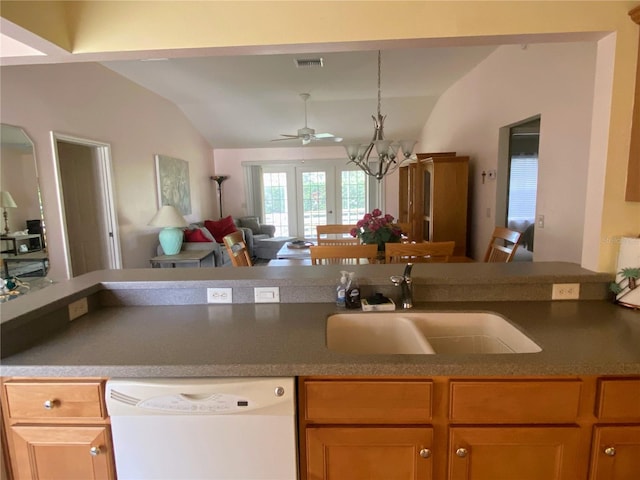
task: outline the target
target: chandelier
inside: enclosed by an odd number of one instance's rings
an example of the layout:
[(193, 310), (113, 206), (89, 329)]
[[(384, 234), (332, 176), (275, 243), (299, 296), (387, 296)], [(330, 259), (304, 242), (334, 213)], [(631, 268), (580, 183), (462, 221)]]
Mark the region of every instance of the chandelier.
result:
[[(397, 142), (384, 139), (384, 121), (386, 117), (381, 114), (381, 52), (379, 49), (378, 53), (377, 116), (372, 116), (374, 124), (374, 133), (370, 144), (353, 144), (345, 145), (346, 150), (349, 161), (355, 164), (368, 175), (374, 177), (379, 181), (383, 179), (385, 175), (389, 174), (395, 171), (398, 167), (412, 156), (414, 147), (417, 141), (413, 140), (402, 140)], [(374, 163), (370, 163), (370, 157), (375, 146), (378, 160), (377, 165)], [(397, 158), (399, 149), (401, 154), (401, 158)]]

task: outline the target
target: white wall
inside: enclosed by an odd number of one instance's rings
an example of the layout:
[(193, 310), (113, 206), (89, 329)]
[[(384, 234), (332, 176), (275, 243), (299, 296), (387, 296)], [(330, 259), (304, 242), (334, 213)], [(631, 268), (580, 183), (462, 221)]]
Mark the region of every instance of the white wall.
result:
[(213, 216), (216, 200), (214, 184), (208, 177), (214, 173), (211, 147), (192, 126), (176, 106), (96, 63), (71, 63), (49, 65), (2, 67), (1, 118), (3, 123), (23, 127), (35, 144), (35, 152), (41, 184), (50, 255), (52, 279), (63, 278), (64, 266), (60, 209), (54, 180), (55, 170), (50, 137), (50, 131), (111, 144), (120, 238), (124, 268), (149, 267), (148, 259), (155, 254), (158, 230), (146, 225), (157, 210), (154, 155), (160, 153), (189, 161), (192, 209), (192, 215), (186, 217), (189, 222)]
[[(454, 151), (471, 157), (470, 178), (471, 253), (474, 258), (481, 258), (495, 224), (496, 181), (487, 181), (482, 185), (481, 171), (497, 168), (498, 148), (498, 133), (500, 128), (536, 115), (541, 115), (537, 213), (545, 215), (545, 228), (536, 230), (534, 260), (539, 261), (559, 260), (580, 263), (585, 212), (585, 201), (595, 75), (596, 43), (551, 44), (502, 46), (441, 96), (424, 128), (421, 140), (421, 151)], [(487, 208), (491, 208), (491, 219), (486, 216)]]
[[(223, 183), (223, 206), (225, 215), (242, 216), (247, 214), (246, 196), (242, 166), (242, 162), (257, 162), (266, 164), (281, 162), (297, 162), (331, 160), (344, 159), (345, 166), (348, 162), (344, 146), (317, 147), (306, 146), (291, 148), (239, 149), (214, 149), (214, 156), (215, 171), (221, 174), (230, 175), (230, 179)], [(398, 218), (398, 187), (397, 173), (385, 178), (382, 193), (385, 199), (380, 205), (372, 205), (371, 208), (381, 208), (386, 214), (387, 212)]]

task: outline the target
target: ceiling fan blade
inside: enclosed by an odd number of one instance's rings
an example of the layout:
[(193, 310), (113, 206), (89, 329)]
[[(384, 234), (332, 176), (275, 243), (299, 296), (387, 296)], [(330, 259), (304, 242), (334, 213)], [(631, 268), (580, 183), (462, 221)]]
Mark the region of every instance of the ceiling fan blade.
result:
[(338, 137), (332, 134), (328, 133), (317, 133), (319, 134), (315, 134), (315, 138), (323, 140), (323, 139), (332, 140), (335, 142), (340, 142), (344, 139), (342, 137)]
[(299, 138), (296, 136), (286, 136), (286, 138), (271, 139), (270, 141), (274, 142), (275, 141), (295, 140)]

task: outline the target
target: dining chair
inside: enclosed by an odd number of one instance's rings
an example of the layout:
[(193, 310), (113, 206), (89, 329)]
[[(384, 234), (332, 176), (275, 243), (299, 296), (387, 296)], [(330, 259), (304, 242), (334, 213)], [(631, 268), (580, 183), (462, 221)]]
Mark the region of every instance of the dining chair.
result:
[(425, 263), (448, 262), (454, 251), (455, 245), (455, 241), (446, 241), (442, 242), (401, 243), (385, 243), (385, 263)]
[(376, 244), (363, 244), (359, 245), (325, 245), (313, 246), (309, 247), (312, 265), (331, 264), (351, 264), (372, 263), (376, 262), (378, 248)]
[(495, 227), (495, 228), (485, 254), (484, 261), (492, 263), (511, 262), (514, 257), (517, 248), (521, 237), (521, 233), (516, 231), (511, 230), (504, 227)]
[(232, 263), (233, 267), (252, 266), (252, 262), (248, 252), (247, 246), (244, 240), (243, 232), (239, 230), (223, 237), (223, 241)]
[(410, 222), (396, 222), (396, 224), (402, 231), (403, 241), (410, 241), (414, 240), (412, 232), (412, 227)]
[(317, 245), (356, 245), (360, 244), (360, 240), (350, 235), (351, 230), (356, 227), (356, 225), (342, 224), (331, 224), (327, 225), (316, 225), (317, 239)]

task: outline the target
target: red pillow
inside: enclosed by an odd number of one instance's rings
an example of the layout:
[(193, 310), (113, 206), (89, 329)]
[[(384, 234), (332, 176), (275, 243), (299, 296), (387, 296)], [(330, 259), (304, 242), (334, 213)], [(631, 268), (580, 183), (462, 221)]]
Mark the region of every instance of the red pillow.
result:
[(204, 224), (206, 228), (210, 231), (213, 236), (218, 243), (223, 243), (224, 236), (237, 231), (236, 227), (231, 216), (228, 216), (218, 221), (205, 220)]
[(200, 229), (196, 228), (197, 229), (184, 229), (184, 242), (212, 242), (212, 240), (206, 237)]

